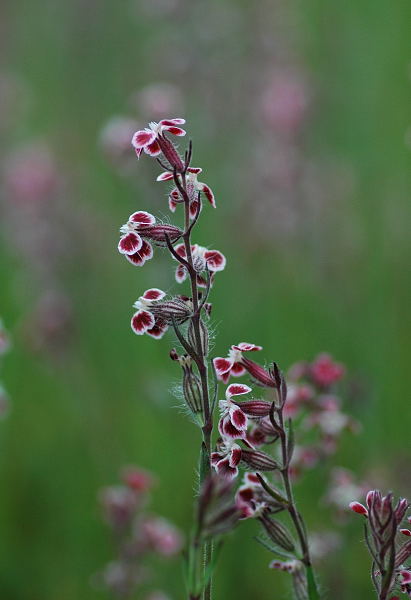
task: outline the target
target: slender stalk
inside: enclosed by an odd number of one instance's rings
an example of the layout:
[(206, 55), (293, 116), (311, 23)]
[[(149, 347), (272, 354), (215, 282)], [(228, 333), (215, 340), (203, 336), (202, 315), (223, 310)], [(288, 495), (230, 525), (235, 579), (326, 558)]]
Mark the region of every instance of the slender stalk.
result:
[[(202, 440), (206, 454), (206, 460), (202, 462), (200, 470), (200, 487), (211, 472), (210, 458), (211, 450), (211, 437), (213, 425), (210, 404), (208, 382), (207, 362), (204, 354), (200, 328), (201, 312), (204, 302), (200, 303), (197, 282), (197, 274), (193, 264), (193, 260), (191, 248), (191, 234), (198, 217), (201, 206), (199, 205), (198, 211), (193, 223), (190, 223), (190, 200), (187, 192), (185, 171), (181, 174), (181, 178), (174, 172), (175, 183), (183, 198), (185, 211), (185, 223), (183, 236), (186, 258), (184, 262), (190, 278), (193, 307), (193, 314), (191, 318), (194, 331), (195, 345), (195, 353), (192, 357), (196, 362), (201, 382), (203, 403), (204, 419), (202, 430)], [(203, 600), (211, 600), (212, 583), (209, 571), (212, 559), (212, 542), (206, 542), (202, 550), (204, 563), (204, 577), (208, 577), (208, 581), (203, 592)], [(197, 530), (193, 540), (195, 551), (199, 552), (199, 538), (201, 533)], [(186, 161), (186, 168), (190, 165)]]

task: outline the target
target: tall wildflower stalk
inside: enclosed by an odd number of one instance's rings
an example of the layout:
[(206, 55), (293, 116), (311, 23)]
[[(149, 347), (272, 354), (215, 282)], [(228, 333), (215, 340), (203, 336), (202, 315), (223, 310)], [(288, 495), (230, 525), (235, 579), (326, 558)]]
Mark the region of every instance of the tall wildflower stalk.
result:
[[(296, 600), (317, 600), (319, 596), (314, 575), (305, 525), (295, 501), (291, 480), (294, 437), (292, 423), (286, 412), (287, 390), (285, 379), (276, 363), (267, 368), (249, 359), (245, 354), (262, 350), (261, 346), (244, 342), (232, 347), (227, 358), (217, 357), (210, 363), (208, 321), (211, 310), (209, 296), (217, 273), (225, 268), (226, 260), (221, 252), (198, 245), (193, 239), (205, 199), (211, 206), (216, 207), (214, 196), (209, 186), (197, 180), (202, 169), (191, 166), (192, 146), (190, 142), (184, 156), (180, 155), (170, 136), (185, 136), (183, 119), (161, 120), (135, 133), (132, 142), (138, 158), (143, 152), (156, 159), (164, 170), (156, 180), (160, 182), (171, 182), (173, 186), (169, 194), (169, 208), (173, 213), (181, 209), (181, 226), (157, 221), (151, 213), (140, 210), (132, 214), (122, 227), (118, 249), (133, 266), (142, 266), (153, 257), (153, 246), (164, 247), (177, 263), (175, 274), (176, 282), (189, 282), (189, 295), (168, 296), (158, 288), (147, 289), (134, 304), (136, 310), (131, 320), (131, 327), (137, 335), (147, 334), (159, 340), (171, 326), (183, 350), (182, 355), (172, 348), (170, 355), (182, 369), (182, 395), (193, 420), (201, 430), (199, 458), (199, 482), (192, 531), (186, 554), (186, 583), (188, 600), (210, 600), (212, 596), (212, 575), (224, 535), (246, 518), (255, 518), (262, 527), (261, 543), (278, 557), (287, 559), (273, 561), (270, 566), (291, 572)], [(227, 385), (224, 399), (219, 401), (218, 436), (214, 445), (212, 439), (217, 393), (217, 380), (227, 384), (231, 376), (237, 377), (248, 374), (254, 384), (265, 390), (269, 398), (253, 398), (240, 401), (239, 396), (252, 393), (251, 387), (238, 383)], [(341, 376), (341, 368), (329, 361), (326, 367), (327, 385)], [(235, 492), (235, 481), (240, 469), (246, 471), (244, 482)], [(278, 520), (277, 513), (289, 514), (288, 524)], [(269, 448), (267, 452), (259, 448), (265, 445)]]

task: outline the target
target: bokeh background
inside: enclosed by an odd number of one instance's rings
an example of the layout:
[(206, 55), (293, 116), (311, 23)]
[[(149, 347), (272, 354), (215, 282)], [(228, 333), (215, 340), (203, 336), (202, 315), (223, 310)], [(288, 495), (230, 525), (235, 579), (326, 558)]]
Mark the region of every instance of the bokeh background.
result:
[[(194, 164), (204, 167), (204, 179), (215, 191), (219, 210), (204, 209), (197, 242), (222, 250), (229, 260), (212, 293), (216, 355), (224, 355), (229, 345), (245, 339), (264, 346), (266, 360), (276, 359), (285, 370), (298, 359), (310, 359), (325, 349), (348, 366), (345, 409), (364, 424), (361, 436), (346, 434), (332, 463), (353, 470), (357, 479), (371, 478), (379, 487), (411, 495), (409, 382), (410, 346), (410, 115), (411, 7), (408, 1), (260, 1), (138, 0), (114, 1), (3, 0), (0, 8), (1, 252), (0, 314), (12, 338), (12, 347), (2, 363), (1, 378), (10, 398), (10, 408), (0, 425), (0, 596), (6, 600), (97, 600), (109, 596), (93, 584), (93, 577), (112, 556), (112, 546), (96, 500), (98, 489), (117, 480), (121, 465), (135, 463), (155, 472), (160, 482), (153, 495), (153, 507), (188, 532), (199, 434), (177, 408), (170, 391), (179, 376), (167, 354), (174, 341), (171, 334), (160, 342), (136, 338), (128, 327), (132, 303), (148, 286), (175, 290), (169, 257), (160, 253), (143, 269), (133, 269), (116, 251), (119, 225), (136, 209), (167, 215), (165, 188), (152, 182), (160, 169), (145, 156), (137, 163), (128, 141), (136, 127), (163, 117), (185, 117), (195, 145)], [(353, 516), (336, 524), (323, 500), (330, 463), (310, 472), (298, 482), (297, 493), (312, 530), (336, 529), (344, 542), (319, 568), (329, 599), (373, 598), (360, 522)], [(216, 576), (216, 598), (287, 598), (287, 575), (267, 570), (270, 554), (254, 542), (255, 526), (249, 521), (226, 542)], [(156, 565), (155, 584), (175, 599), (184, 597), (179, 559)]]

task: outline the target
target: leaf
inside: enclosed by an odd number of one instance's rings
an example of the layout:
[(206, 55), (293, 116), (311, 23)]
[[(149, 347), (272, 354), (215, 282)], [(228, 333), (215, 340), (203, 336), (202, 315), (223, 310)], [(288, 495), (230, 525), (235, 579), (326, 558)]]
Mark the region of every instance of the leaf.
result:
[(308, 595), (308, 599), (311, 600), (320, 600), (320, 598), (314, 576), (313, 570), (311, 566), (306, 566), (307, 587)]

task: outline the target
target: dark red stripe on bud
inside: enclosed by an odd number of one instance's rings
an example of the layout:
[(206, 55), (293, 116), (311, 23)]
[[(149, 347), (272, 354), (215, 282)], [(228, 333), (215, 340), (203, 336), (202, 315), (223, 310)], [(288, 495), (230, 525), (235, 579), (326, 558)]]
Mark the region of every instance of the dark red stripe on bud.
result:
[(406, 562), (411, 555), (411, 541), (408, 541), (398, 550), (396, 554), (395, 565), (397, 567), (401, 565)]
[(175, 226), (166, 224), (155, 224), (157, 225), (147, 226), (138, 230), (141, 237), (148, 239), (158, 245), (166, 245), (166, 238), (168, 237), (171, 243), (175, 242), (182, 236), (183, 232), (181, 229)]
[(158, 135), (157, 140), (158, 143), (164, 156), (171, 166), (172, 170), (176, 169), (180, 173), (184, 171), (184, 165), (181, 158), (178, 153), (172, 142), (162, 134), (163, 135)]
[(262, 452), (255, 450), (242, 449), (241, 460), (245, 467), (251, 470), (256, 471), (271, 471), (279, 469), (279, 465), (273, 458), (266, 454)]
[(260, 365), (248, 359), (243, 356), (241, 359), (241, 363), (253, 378), (257, 384), (263, 387), (277, 387), (275, 380), (273, 378), (268, 371), (267, 371)]
[(295, 546), (293, 539), (288, 529), (279, 521), (275, 519), (271, 519), (267, 514), (262, 515), (259, 519), (263, 526), (267, 534), (273, 542), (288, 552), (294, 552)]
[(235, 402), (236, 405), (240, 407), (243, 412), (247, 415), (253, 417), (261, 417), (268, 416), (270, 412), (271, 406), (271, 402), (262, 400), (256, 400), (245, 401), (239, 402)]
[(159, 318), (169, 325), (173, 325), (173, 321), (178, 324), (184, 323), (189, 317), (191, 313), (190, 307), (183, 301), (177, 298), (175, 298), (167, 301), (158, 303), (150, 307), (150, 312), (155, 316)]
[(185, 401), (192, 413), (197, 414), (202, 413), (203, 407), (202, 387), (199, 377), (193, 372), (191, 358), (187, 356), (183, 356), (179, 361), (183, 369), (183, 393)]

